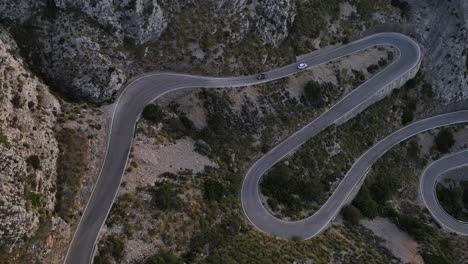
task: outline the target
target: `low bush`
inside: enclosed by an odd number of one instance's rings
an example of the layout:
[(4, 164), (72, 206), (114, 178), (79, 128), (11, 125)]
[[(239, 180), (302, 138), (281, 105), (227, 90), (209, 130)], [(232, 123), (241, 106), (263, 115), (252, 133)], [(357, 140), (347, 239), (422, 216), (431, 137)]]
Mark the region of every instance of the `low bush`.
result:
[(94, 263), (99, 264), (115, 263), (120, 263), (122, 259), (124, 251), (125, 245), (123, 240), (115, 235), (110, 235), (99, 243), (99, 255), (94, 258)]
[(447, 129), (442, 129), (437, 135), (435, 138), (435, 144), (438, 150), (443, 153), (448, 153), (450, 149), (453, 145), (455, 142), (453, 134)]
[(144, 109), (142, 113), (142, 117), (148, 120), (158, 123), (162, 122), (165, 116), (164, 113), (159, 105), (155, 104), (148, 104)]
[(464, 221), (468, 221), (468, 182), (464, 182), (459, 186), (451, 186), (447, 187), (439, 183), (436, 187), (437, 198), (445, 211), (452, 216), (460, 220)]
[(355, 206), (351, 205), (347, 205), (343, 207), (341, 211), (342, 214), (344, 219), (348, 222), (354, 225), (358, 224), (362, 216), (360, 211)]
[(0, 144), (6, 146), (8, 146), (8, 142), (7, 138), (3, 133), (1, 129), (0, 131)]
[(211, 179), (208, 179), (204, 181), (203, 186), (203, 195), (204, 199), (211, 201), (220, 201), (223, 197), (226, 192), (224, 185), (216, 181)]
[(423, 241), (428, 238), (425, 236), (430, 236), (434, 234), (434, 229), (430, 226), (424, 223), (418, 218), (414, 216), (410, 215), (398, 215), (397, 218), (397, 225), (405, 231), (411, 236), (418, 241)]
[(367, 71), (372, 74), (373, 74), (379, 70), (379, 65), (373, 64), (367, 67)]
[(310, 104), (315, 106), (319, 106), (322, 104), (323, 98), (322, 94), (325, 87), (323, 86), (329, 86), (326, 84), (321, 84), (317, 82), (312, 80), (307, 83), (304, 87), (304, 94), (306, 99)]
[(27, 164), (35, 169), (39, 169), (40, 167), (40, 160), (38, 156), (36, 155), (33, 155), (29, 156), (26, 160), (26, 162)]
[(167, 210), (176, 210), (180, 209), (183, 205), (183, 201), (178, 195), (178, 193), (173, 189), (175, 188), (174, 184), (166, 182), (157, 183), (151, 188), (152, 202), (155, 206), (157, 208), (164, 211)]
[(411, 7), (407, 1), (401, 0), (392, 0), (391, 3), (392, 6), (395, 7), (399, 8), (401, 11), (401, 16), (406, 17), (404, 18), (409, 18), (409, 17), (411, 13)]

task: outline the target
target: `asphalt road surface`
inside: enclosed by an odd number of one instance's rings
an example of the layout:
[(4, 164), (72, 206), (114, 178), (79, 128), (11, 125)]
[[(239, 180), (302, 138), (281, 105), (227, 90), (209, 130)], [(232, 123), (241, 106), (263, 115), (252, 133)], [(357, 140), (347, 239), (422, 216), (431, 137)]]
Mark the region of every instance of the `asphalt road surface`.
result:
[[(396, 80), (415, 67), (421, 58), (419, 46), (412, 39), (397, 33), (379, 33), (305, 59), (299, 62), (306, 62), (310, 68), (376, 45), (391, 45), (399, 50), (399, 56), (388, 66), (345, 97), (326, 112), (267, 153), (252, 166), (244, 179), (241, 196), (244, 212), (252, 224), (260, 230), (275, 235), (285, 237), (298, 236), (304, 238), (312, 237), (322, 231), (336, 215), (373, 162), (400, 139), (405, 133), (378, 144), (371, 149), (369, 156), (364, 156), (359, 159), (330, 198), (316, 214), (304, 220), (296, 222), (286, 222), (269, 215), (259, 200), (258, 184), (261, 176), (278, 161), (315, 135), (344, 116), (379, 91), (386, 85)], [(82, 264), (91, 262), (99, 232), (105, 221), (118, 191), (125, 169), (133, 137), (135, 124), (144, 107), (150, 102), (166, 93), (180, 89), (203, 87), (208, 88), (219, 88), (238, 87), (267, 82), (295, 74), (299, 71), (294, 63), (265, 73), (266, 79), (258, 81), (256, 75), (222, 78), (217, 78), (171, 73), (149, 73), (136, 78), (127, 85), (115, 103), (105, 160), (99, 177), (74, 235), (65, 260), (66, 264), (77, 263)], [(442, 119), (455, 122), (461, 116), (467, 116), (466, 112), (456, 114), (450, 119)], [(423, 123), (430, 127), (438, 127), (437, 118)], [(409, 134), (421, 132), (417, 126), (404, 131)]]
[[(352, 199), (373, 163), (394, 146), (414, 135), (431, 129), (455, 124), (468, 122), (468, 111), (461, 111), (452, 113), (436, 116), (413, 123), (399, 130), (388, 136), (373, 146), (357, 159), (333, 193), (325, 203), (316, 213), (309, 217), (300, 221), (284, 221), (273, 216), (265, 209), (259, 196), (258, 182), (262, 174), (256, 171), (257, 163), (250, 169), (244, 181), (242, 193), (242, 199), (244, 211), (252, 224), (259, 230), (278, 236), (288, 238), (297, 237), (305, 239), (311, 238), (323, 231), (336, 216), (339, 212), (342, 206)], [(441, 210), (434, 196), (432, 203), (426, 203), (434, 218), (445, 223), (447, 221), (446, 225), (453, 227), (453, 229), (460, 228), (465, 231), (459, 233), (468, 235), (468, 230), (466, 224), (460, 223), (457, 224), (450, 220), (446, 213)], [(424, 192), (428, 192), (434, 194), (434, 186), (433, 182), (423, 181)], [(441, 169), (437, 164), (433, 167), (437, 168), (436, 172)], [(468, 166), (468, 159), (463, 160)]]
[(426, 167), (421, 176), (420, 187), (421, 196), (426, 206), (435, 219), (443, 228), (462, 235), (468, 235), (468, 223), (456, 219), (448, 214), (442, 207), (437, 199), (436, 190), (436, 185), (440, 176), (451, 170), (463, 167), (468, 171), (468, 149), (455, 153), (451, 154), (435, 161)]

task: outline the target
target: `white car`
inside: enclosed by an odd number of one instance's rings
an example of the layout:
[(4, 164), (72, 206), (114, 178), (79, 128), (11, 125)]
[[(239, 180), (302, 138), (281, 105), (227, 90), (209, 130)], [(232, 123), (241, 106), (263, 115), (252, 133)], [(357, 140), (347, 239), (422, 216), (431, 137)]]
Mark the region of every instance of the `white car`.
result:
[(300, 69), (304, 69), (308, 66), (307, 65), (306, 63), (301, 63), (297, 65), (297, 68)]

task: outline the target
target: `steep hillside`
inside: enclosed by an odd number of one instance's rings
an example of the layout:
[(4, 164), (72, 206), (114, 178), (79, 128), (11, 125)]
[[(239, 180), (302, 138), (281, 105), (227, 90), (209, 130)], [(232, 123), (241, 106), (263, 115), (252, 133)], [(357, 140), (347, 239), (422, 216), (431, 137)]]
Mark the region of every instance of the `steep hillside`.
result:
[(61, 111), (61, 106), (55, 97), (49, 92), (47, 87), (25, 67), (22, 60), (18, 57), (16, 45), (7, 33), (1, 30), (0, 35), (0, 158), (0, 219), (0, 234), (2, 250), (13, 250), (15, 245), (33, 238), (40, 231), (43, 221), (47, 221), (53, 231), (62, 227), (63, 221), (56, 217), (51, 217), (55, 204), (55, 195), (56, 167), (58, 155), (58, 144), (53, 130), (56, 121), (56, 117)]

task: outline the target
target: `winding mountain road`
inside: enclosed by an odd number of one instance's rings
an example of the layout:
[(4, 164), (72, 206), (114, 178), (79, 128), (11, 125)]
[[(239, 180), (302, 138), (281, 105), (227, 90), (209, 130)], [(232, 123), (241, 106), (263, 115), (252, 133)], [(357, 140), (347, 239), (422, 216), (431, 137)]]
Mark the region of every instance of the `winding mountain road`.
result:
[[(439, 127), (468, 122), (468, 111), (461, 111), (452, 113), (440, 115), (418, 121), (400, 129), (383, 139), (368, 150), (363, 155), (357, 159), (333, 193), (321, 208), (313, 215), (305, 219), (298, 221), (284, 221), (273, 216), (266, 210), (261, 201), (258, 186), (261, 175), (256, 171), (256, 163), (248, 173), (244, 181), (242, 193), (242, 199), (244, 211), (251, 223), (259, 230), (278, 236), (288, 238), (297, 237), (308, 239), (320, 234), (337, 215), (344, 204), (351, 200), (373, 164), (379, 158), (394, 146), (411, 137), (422, 132)], [(429, 196), (432, 198), (431, 203), (426, 203), (434, 218), (453, 228), (453, 230), (460, 230), (460, 234), (468, 235), (468, 228), (466, 224), (461, 222), (454, 223), (454, 219), (447, 215), (439, 205), (434, 196)], [(427, 180), (422, 181), (424, 192), (434, 194), (435, 186), (433, 181)], [(436, 173), (454, 163), (445, 164), (442, 168), (436, 163), (434, 166)], [(458, 156), (458, 162), (468, 164), (468, 159), (463, 160), (463, 156)]]
[[(384, 89), (393, 86), (403, 78), (407, 78), (419, 66), (421, 55), (419, 45), (406, 36), (396, 33), (379, 33), (320, 54), (311, 56), (301, 61), (307, 63), (310, 68), (377, 45), (391, 45), (399, 51), (398, 57), (384, 69), (347, 95), (323, 114), (268, 152), (251, 167), (244, 179), (241, 195), (242, 206), (249, 221), (259, 230), (282, 237), (298, 236), (304, 238), (313, 237), (325, 229), (338, 213), (343, 204), (349, 199), (375, 160), (393, 146), (405, 138), (431, 128), (462, 122), (468, 122), (468, 112), (458, 112), (417, 122), (394, 133), (374, 146), (356, 162), (332, 195), (317, 213), (306, 219), (296, 222), (288, 222), (275, 218), (266, 211), (260, 200), (258, 184), (262, 175), (277, 162), (328, 126), (340, 122), (352, 113), (361, 111), (375, 100), (375, 96), (384, 93)], [(171, 73), (149, 73), (136, 78), (126, 86), (115, 103), (105, 160), (96, 184), (78, 225), (65, 259), (66, 264), (78, 263), (82, 264), (91, 262), (99, 232), (105, 221), (117, 194), (125, 169), (133, 137), (136, 122), (144, 107), (153, 100), (169, 92), (181, 89), (202, 87), (207, 88), (238, 87), (262, 83), (290, 76), (298, 72), (295, 63), (265, 73), (267, 79), (257, 80), (256, 75), (222, 78), (217, 78)]]
[[(445, 156), (440, 159), (433, 162), (426, 167), (421, 176), (420, 187), (421, 196), (425, 205), (438, 223), (443, 227), (450, 231), (463, 235), (468, 235), (468, 222), (464, 222), (454, 218), (445, 211), (440, 204), (437, 198), (436, 191), (436, 185), (440, 177), (444, 174), (452, 170), (464, 167), (466, 167), (468, 172), (468, 149), (466, 149), (461, 151)], [(464, 114), (468, 116), (468, 112)]]

